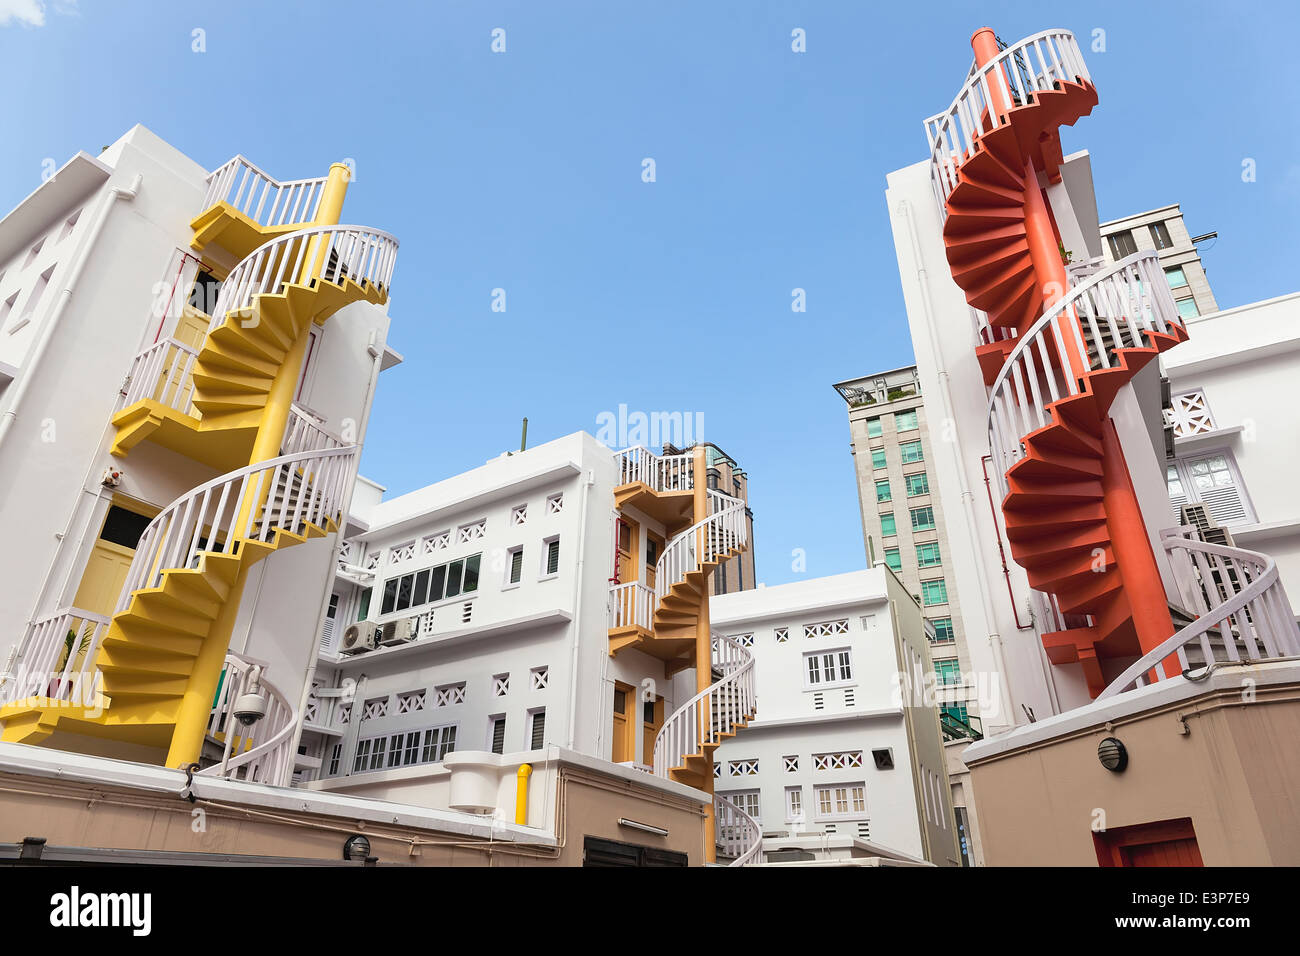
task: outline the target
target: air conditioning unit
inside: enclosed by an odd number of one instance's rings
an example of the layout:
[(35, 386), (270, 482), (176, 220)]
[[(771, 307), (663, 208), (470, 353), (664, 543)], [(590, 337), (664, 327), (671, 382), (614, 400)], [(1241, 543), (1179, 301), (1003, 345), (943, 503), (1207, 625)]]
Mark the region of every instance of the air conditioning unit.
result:
[(1180, 505), (1180, 523), (1185, 526), (1190, 526), (1196, 528), (1198, 536), (1203, 542), (1229, 546), (1233, 546), (1233, 541), (1229, 531), (1216, 523), (1211, 516), (1206, 506), (1201, 503)]
[(380, 626), (374, 622), (366, 621), (361, 621), (347, 627), (344, 633), (340, 648), (341, 653), (350, 655), (362, 653), (375, 649), (380, 633)]
[(417, 634), (419, 617), (410, 617), (384, 623), (381, 627), (378, 640), (381, 645), (388, 646), (403, 644), (413, 641)]

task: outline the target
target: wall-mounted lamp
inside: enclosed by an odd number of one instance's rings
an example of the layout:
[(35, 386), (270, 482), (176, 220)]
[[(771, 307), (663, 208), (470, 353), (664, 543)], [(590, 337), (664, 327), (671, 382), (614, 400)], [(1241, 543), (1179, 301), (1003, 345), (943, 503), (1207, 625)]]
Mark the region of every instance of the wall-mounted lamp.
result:
[(1115, 737), (1106, 737), (1099, 744), (1097, 753), (1099, 761), (1107, 770), (1118, 773), (1123, 771), (1126, 767), (1128, 762), (1128, 755), (1127, 750), (1123, 743)]

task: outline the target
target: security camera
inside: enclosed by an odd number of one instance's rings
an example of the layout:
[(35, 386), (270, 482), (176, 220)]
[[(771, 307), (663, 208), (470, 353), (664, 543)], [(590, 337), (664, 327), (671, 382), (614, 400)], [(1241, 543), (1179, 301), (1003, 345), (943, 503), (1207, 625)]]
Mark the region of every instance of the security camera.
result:
[(267, 712), (267, 698), (261, 687), (262, 667), (254, 666), (251, 670), (245, 692), (236, 699), (233, 709), (234, 716), (244, 727), (250, 727), (265, 716)]
[(267, 700), (263, 694), (255, 692), (242, 695), (236, 700), (234, 707), (234, 714), (236, 718), (242, 725), (247, 727), (252, 725), (264, 717), (267, 711)]

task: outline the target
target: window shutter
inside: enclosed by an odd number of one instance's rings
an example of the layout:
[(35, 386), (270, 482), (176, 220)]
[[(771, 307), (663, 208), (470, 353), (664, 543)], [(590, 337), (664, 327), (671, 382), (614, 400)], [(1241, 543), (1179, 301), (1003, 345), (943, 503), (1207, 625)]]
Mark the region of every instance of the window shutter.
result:
[(559, 556), (559, 540), (548, 541), (547, 562), (547, 573), (552, 574), (558, 572)]
[(492, 752), (498, 754), (504, 753), (504, 743), (506, 724), (505, 718), (497, 718), (494, 722), (493, 726), (492, 745)]
[(530, 749), (535, 750), (541, 749), (543, 745), (545, 733), (545, 711), (538, 711), (533, 715), (531, 733)]
[(511, 558), (510, 583), (518, 583), (521, 579), (523, 556), (522, 548), (512, 552)]

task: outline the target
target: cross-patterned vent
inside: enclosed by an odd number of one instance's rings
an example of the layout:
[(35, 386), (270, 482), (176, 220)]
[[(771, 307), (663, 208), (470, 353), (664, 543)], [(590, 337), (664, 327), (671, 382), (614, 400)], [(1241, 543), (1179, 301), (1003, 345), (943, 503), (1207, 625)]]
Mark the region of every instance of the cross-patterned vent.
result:
[(426, 702), (426, 693), (425, 689), (421, 689), (397, 695), (397, 714), (404, 714), (414, 713), (424, 710)]
[(465, 683), (461, 682), (455, 684), (443, 685), (435, 689), (435, 707), (449, 706), (464, 703), (466, 698)]
[(510, 677), (509, 673), (495, 675), (493, 678), (493, 690), (494, 696), (504, 696), (509, 693), (510, 685)]
[(857, 751), (813, 754), (814, 770), (819, 771), (842, 769), (858, 768), (862, 767), (863, 751)]
[(479, 521), (462, 526), (458, 530), (457, 537), (458, 543), (466, 543), (481, 538), (485, 535), (486, 527), (486, 519), (480, 519)]
[(843, 635), (848, 634), (848, 619), (804, 625), (805, 638), (813, 638)]
[(511, 512), (511, 524), (516, 526), (525, 524), (527, 519), (527, 505), (523, 504), (513, 508)]
[(547, 502), (547, 514), (558, 514), (562, 512), (564, 507), (564, 495), (561, 493), (548, 497)]
[(388, 697), (382, 697), (380, 698), (375, 698), (365, 701), (362, 714), (362, 720), (370, 720), (386, 716), (388, 711)]
[(783, 757), (783, 760), (785, 772), (797, 772), (799, 768), (799, 759), (798, 755), (788, 755)]
[(533, 668), (530, 672), (530, 685), (532, 690), (543, 690), (548, 686), (549, 676), (549, 666), (541, 666), (543, 667)]
[(789, 635), (787, 627), (775, 628), (775, 639), (777, 643), (787, 643)]

